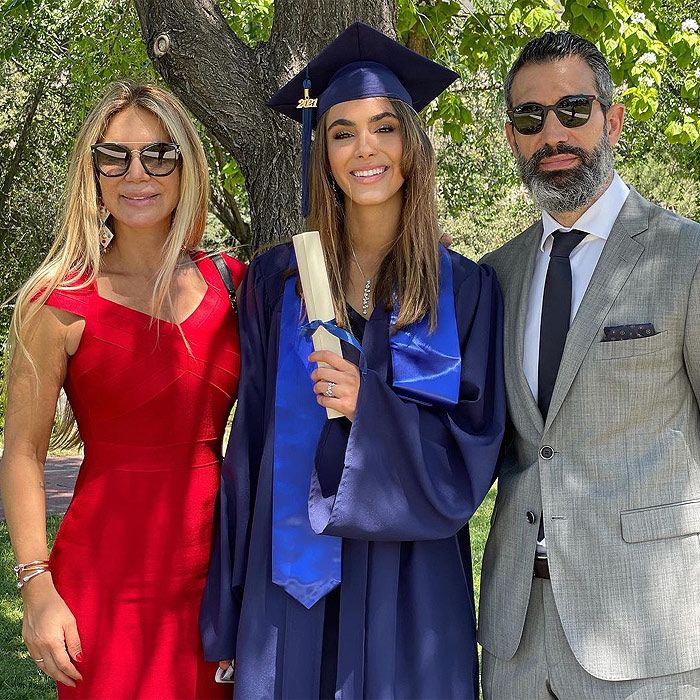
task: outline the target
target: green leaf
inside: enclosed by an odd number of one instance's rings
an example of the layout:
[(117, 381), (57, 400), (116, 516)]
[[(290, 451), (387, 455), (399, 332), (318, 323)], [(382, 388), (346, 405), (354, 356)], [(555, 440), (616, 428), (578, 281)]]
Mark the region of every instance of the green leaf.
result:
[(683, 128), (681, 123), (677, 121), (671, 121), (667, 126), (664, 132), (670, 143), (678, 143), (678, 139), (683, 133)]
[(687, 136), (687, 142), (693, 144), (700, 140), (700, 131), (698, 127), (698, 123), (693, 119), (686, 117), (682, 129), (683, 133)]
[(549, 29), (555, 28), (558, 23), (558, 18), (555, 12), (546, 8), (536, 7), (526, 14), (523, 20), (523, 25), (530, 29), (533, 34), (540, 34)]
[(451, 140), (456, 143), (461, 143), (464, 139), (464, 134), (462, 128), (458, 125), (445, 122), (443, 125), (443, 132), (450, 136)]
[(232, 194), (240, 191), (245, 185), (245, 179), (236, 160), (229, 160), (222, 169), (222, 174), (224, 178), (223, 185), (226, 191)]
[(649, 88), (639, 85), (628, 89), (623, 94), (626, 98), (625, 103), (628, 111), (632, 117), (640, 121), (649, 121), (656, 113), (659, 106), (658, 91), (654, 88)]
[(681, 89), (681, 97), (692, 100), (698, 98), (700, 95), (699, 91), (700, 83), (699, 79), (693, 76), (686, 78)]
[(416, 23), (418, 18), (418, 14), (415, 4), (410, 0), (402, 0), (398, 3), (397, 18), (397, 33), (400, 38), (405, 41)]
[(680, 68), (687, 68), (691, 63), (693, 59), (693, 50), (688, 41), (682, 38), (678, 38), (677, 40), (671, 43), (670, 48), (671, 53), (676, 60), (677, 63)]
[(0, 7), (0, 16), (12, 16), (10, 15), (25, 16), (31, 13), (34, 8), (34, 4), (33, 0), (9, 0)]

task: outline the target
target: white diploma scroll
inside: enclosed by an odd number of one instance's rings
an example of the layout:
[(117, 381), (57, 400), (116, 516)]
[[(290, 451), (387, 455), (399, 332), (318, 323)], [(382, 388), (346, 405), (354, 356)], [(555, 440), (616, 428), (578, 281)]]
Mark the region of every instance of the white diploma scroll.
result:
[[(329, 321), (335, 318), (335, 312), (330, 287), (325, 260), (318, 231), (309, 231), (292, 236), (297, 261), (305, 305), (309, 321), (319, 320)], [(312, 335), (313, 344), (316, 351), (326, 350), (334, 352), (342, 357), (341, 341), (321, 326)], [(326, 408), (328, 419), (341, 417), (343, 414), (331, 408)], [(324, 363), (319, 363), (319, 366), (329, 366)]]

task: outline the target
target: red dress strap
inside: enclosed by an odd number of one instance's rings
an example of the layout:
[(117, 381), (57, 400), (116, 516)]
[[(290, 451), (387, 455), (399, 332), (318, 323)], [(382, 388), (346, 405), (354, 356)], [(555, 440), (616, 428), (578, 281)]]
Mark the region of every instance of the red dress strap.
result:
[[(95, 282), (87, 286), (76, 288), (59, 288), (54, 290), (46, 299), (44, 303), (49, 306), (56, 308), (62, 309), (83, 317), (87, 317), (90, 302), (95, 293)], [(32, 301), (36, 301), (40, 295), (36, 295)]]
[[(203, 276), (208, 283), (215, 287), (226, 291), (223, 281), (220, 274), (211, 258), (211, 255), (202, 250), (197, 250), (192, 253), (192, 259), (198, 266)], [(241, 282), (246, 269), (247, 265), (228, 254), (224, 252), (219, 253), (231, 271), (236, 288), (238, 288)]]
[(222, 256), (230, 269), (237, 287), (239, 286), (242, 281), (244, 275), (247, 268), (247, 265), (239, 260), (228, 254), (222, 252)]

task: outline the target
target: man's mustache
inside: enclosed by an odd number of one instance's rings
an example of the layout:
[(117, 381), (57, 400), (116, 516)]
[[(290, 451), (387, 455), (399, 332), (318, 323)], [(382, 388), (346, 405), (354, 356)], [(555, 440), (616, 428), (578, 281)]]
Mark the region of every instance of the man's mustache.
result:
[(556, 147), (545, 145), (533, 153), (529, 160), (530, 166), (538, 166), (542, 159), (565, 154), (574, 155), (578, 157), (583, 163), (587, 163), (589, 159), (589, 153), (582, 148), (567, 144), (558, 144)]

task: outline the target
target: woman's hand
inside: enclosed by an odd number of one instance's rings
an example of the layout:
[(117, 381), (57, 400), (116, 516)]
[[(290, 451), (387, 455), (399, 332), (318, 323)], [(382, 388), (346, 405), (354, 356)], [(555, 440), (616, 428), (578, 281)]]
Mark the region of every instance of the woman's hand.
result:
[(317, 367), (311, 375), (318, 403), (323, 407), (335, 409), (347, 417), (350, 421), (354, 421), (360, 385), (360, 374), (358, 368), (353, 364), (332, 351), (318, 351), (309, 354), (309, 362), (324, 363), (329, 367)]
[(23, 638), (31, 657), (40, 669), (55, 680), (72, 687), (76, 686), (75, 681), (82, 681), (82, 677), (70, 659), (80, 662), (82, 658), (81, 644), (75, 619), (65, 603), (56, 590), (51, 579), (51, 573), (46, 573), (36, 577), (25, 585), (22, 590), (24, 602)]

